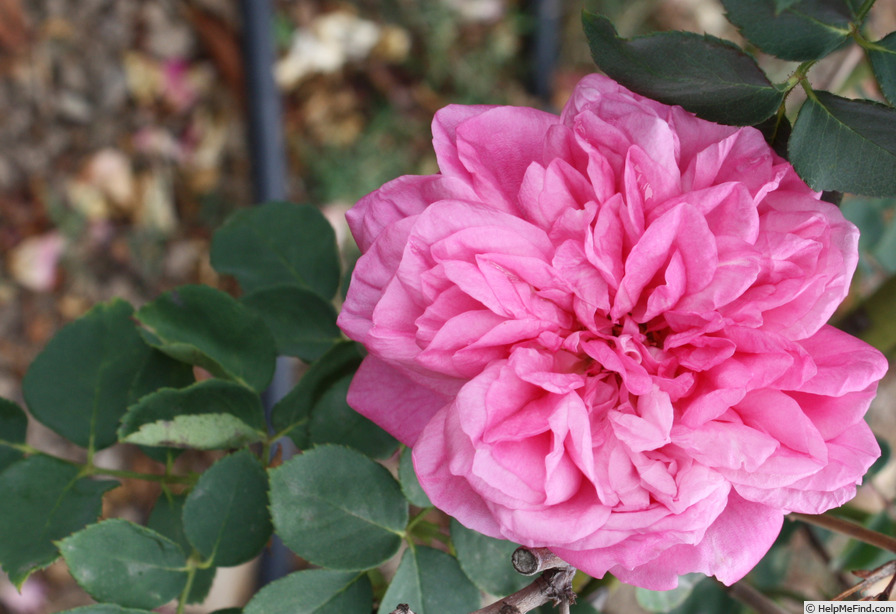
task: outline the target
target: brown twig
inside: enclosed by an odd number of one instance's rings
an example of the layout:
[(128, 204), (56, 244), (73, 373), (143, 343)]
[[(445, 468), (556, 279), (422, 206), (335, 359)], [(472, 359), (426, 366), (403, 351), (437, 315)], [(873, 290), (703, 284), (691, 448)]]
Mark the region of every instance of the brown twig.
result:
[(726, 589), (730, 596), (751, 608), (759, 614), (787, 614), (787, 612), (766, 596), (747, 584), (740, 582), (736, 582)]
[(868, 529), (854, 522), (841, 518), (824, 514), (820, 515), (809, 515), (798, 513), (791, 513), (789, 517), (852, 537), (858, 540), (892, 552), (896, 552), (896, 538)]
[(842, 592), (832, 599), (834, 601), (841, 601), (857, 592), (869, 589), (875, 584), (888, 577), (896, 578), (896, 560), (892, 560), (871, 571), (863, 571), (859, 570), (851, 572), (855, 575), (862, 578), (862, 582)]

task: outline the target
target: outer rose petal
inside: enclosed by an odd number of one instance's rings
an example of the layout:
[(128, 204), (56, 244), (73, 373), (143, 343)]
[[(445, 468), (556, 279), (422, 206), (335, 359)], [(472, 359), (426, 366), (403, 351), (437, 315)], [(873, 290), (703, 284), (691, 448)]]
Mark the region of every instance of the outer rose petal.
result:
[[(701, 541), (696, 545), (683, 544), (669, 548), (662, 555), (643, 565), (633, 569), (627, 569), (619, 566), (609, 569), (611, 573), (624, 582), (628, 582), (653, 590), (669, 590), (678, 586), (678, 576), (693, 572), (699, 572), (717, 577), (720, 581), (729, 586), (747, 574), (767, 552), (779, 534), (783, 521), (783, 513), (775, 508), (746, 501), (732, 493), (725, 511), (710, 525)], [(586, 570), (587, 554), (577, 555), (564, 552), (560, 556), (574, 565)]]
[(426, 424), (449, 400), (442, 395), (413, 382), (400, 372), (374, 356), (367, 355), (363, 360), (350, 385), (347, 400), (351, 407), (390, 433), (406, 445), (413, 446)]
[(699, 570), (729, 584), (746, 574), (772, 544), (788, 510), (818, 513), (847, 501), (879, 450), (863, 418), (887, 365), (882, 355), (860, 341), (823, 324), (846, 293), (857, 261), (857, 230), (797, 177), (791, 166), (768, 147), (759, 131), (718, 125), (631, 92), (605, 77), (592, 75), (582, 79), (559, 117), (528, 108), (449, 106), (433, 120), (433, 142), (441, 175), (398, 178), (363, 199), (347, 217), (362, 252), (339, 322), (348, 336), (365, 344), (369, 351), (349, 391), (349, 404), (412, 447), (419, 481), (434, 503), (473, 530), (533, 547), (547, 547), (591, 575), (615, 574), (624, 581), (654, 589), (674, 588), (678, 575)]

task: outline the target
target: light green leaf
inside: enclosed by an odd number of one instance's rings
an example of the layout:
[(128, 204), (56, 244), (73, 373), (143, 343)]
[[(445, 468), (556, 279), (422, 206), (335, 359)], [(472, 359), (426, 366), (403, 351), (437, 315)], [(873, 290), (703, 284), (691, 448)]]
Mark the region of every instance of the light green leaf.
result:
[(461, 568), (470, 580), (482, 590), (496, 596), (503, 596), (513, 593), (532, 582), (533, 578), (519, 574), (512, 565), (511, 556), (519, 546), (512, 542), (492, 538), (468, 529), (452, 518), (451, 525), (451, 537), (457, 553), (457, 559)]
[(622, 85), (640, 94), (668, 104), (679, 105), (707, 120), (734, 125), (755, 125), (773, 115), (783, 100), (784, 94), (770, 82), (751, 56), (732, 43), (717, 38), (685, 32), (664, 32), (627, 40), (619, 37), (610, 21), (601, 16), (585, 12), (583, 16), (584, 27), (593, 58), (599, 68)]
[(243, 297), (240, 301), (262, 318), (273, 334), (280, 355), (296, 356), (307, 362), (312, 362), (318, 359), (333, 345), (343, 339), (340, 329), (336, 325), (337, 314), (333, 305), (312, 291), (296, 286), (275, 286), (255, 291)]
[(378, 614), (389, 614), (401, 603), (407, 604), (415, 614), (466, 614), (480, 607), (479, 591), (462, 572), (457, 560), (444, 552), (423, 546), (417, 546), (405, 552), (397, 571), (381, 602)]
[(201, 449), (222, 449), (239, 447), (262, 440), (267, 436), (263, 409), (259, 395), (236, 383), (221, 380), (209, 379), (183, 389), (164, 389), (144, 397), (136, 404), (130, 408), (122, 420), (118, 435), (124, 442), (153, 446), (189, 447)]
[(78, 477), (81, 468), (56, 458), (38, 454), (13, 464), (0, 474), (0, 527), (5, 527), (0, 544), (0, 565), (9, 576), (11, 581), (19, 587), (33, 571), (45, 567), (58, 558), (59, 554), (53, 542), (96, 521), (102, 510), (102, 494), (117, 486), (118, 482), (106, 480), (100, 481)]
[(397, 552), (408, 517), (408, 508), (397, 482), (385, 468), (353, 449), (336, 446), (322, 446), (307, 451), (271, 471), (271, 507), (275, 529), (287, 546), (303, 558), (317, 565), (343, 570), (361, 570), (378, 566)]
[(104, 448), (117, 442), (115, 431), (127, 405), (131, 385), (150, 353), (150, 349), (141, 339), (131, 318), (134, 309), (126, 301), (116, 299), (110, 302), (97, 305), (80, 318), (61, 329), (32, 363), (23, 381), (23, 395), (33, 417), (64, 437), (83, 447)]
[(308, 288), (327, 300), (333, 297), (339, 284), (340, 268), (334, 230), (316, 207), (280, 202), (271, 202), (258, 207), (237, 211), (214, 235), (211, 248), (211, 262), (217, 272), (235, 276), (246, 293), (261, 289), (284, 284)]
[(189, 495), (183, 509), (184, 531), (192, 546), (208, 560), (219, 566), (234, 566), (250, 560), (261, 552), (271, 535), (272, 529), (270, 514), (268, 510), (267, 475), (256, 457), (248, 450), (242, 450), (219, 460), (205, 472)]
[(23, 458), (23, 453), (10, 446), (14, 444), (25, 444), (27, 428), (27, 417), (23, 410), (14, 402), (0, 397), (0, 472), (15, 462)]
[(849, 8), (842, 0), (801, 0), (781, 9), (779, 0), (721, 0), (727, 12), (727, 17), (749, 41), (765, 52), (786, 60), (805, 61), (823, 58), (849, 41), (851, 14)]
[(296, 572), (273, 582), (258, 592), (244, 608), (244, 614), (367, 614), (371, 612), (373, 597), (371, 585), (367, 576), (351, 572), (346, 572), (323, 569), (314, 569)]
[(146, 328), (140, 332), (149, 344), (177, 360), (202, 367), (219, 377), (236, 381), (259, 391), (266, 387), (273, 374), (276, 355), (274, 340), (261, 319), (250, 310), (225, 293), (207, 286), (194, 285), (181, 287), (164, 294), (138, 311), (136, 317)]
[(874, 196), (896, 196), (896, 109), (869, 101), (846, 99), (824, 91), (816, 91), (803, 105), (795, 123), (789, 145), (790, 159), (798, 173), (815, 190), (834, 190)]
[(153, 609), (173, 599), (182, 591), (187, 579), (185, 554), (177, 544), (152, 530), (121, 519), (112, 519), (90, 526), (59, 542), (59, 547), (72, 575), (85, 591), (99, 601), (110, 601), (126, 607)]

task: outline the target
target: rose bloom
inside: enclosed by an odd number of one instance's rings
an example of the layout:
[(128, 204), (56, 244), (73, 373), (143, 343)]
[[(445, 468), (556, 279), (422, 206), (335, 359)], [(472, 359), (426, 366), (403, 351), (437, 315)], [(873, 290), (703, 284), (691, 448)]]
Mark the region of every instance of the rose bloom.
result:
[(361, 252), (338, 324), (369, 351), (350, 387), (349, 404), (412, 448), (418, 478), (434, 505), (481, 533), (532, 547), (547, 547), (569, 563), (598, 578), (609, 572), (625, 582), (653, 589), (673, 589), (680, 574), (698, 571), (730, 584), (744, 576), (770, 548), (788, 511), (816, 514), (847, 502), (880, 450), (863, 418), (887, 365), (878, 351), (825, 323), (847, 292), (857, 260), (857, 229), (799, 179), (790, 164), (774, 153), (757, 130), (718, 125), (630, 92), (607, 78), (593, 74), (581, 80), (560, 116), (522, 107), (447, 106), (433, 119), (433, 141), (441, 174), (397, 178), (362, 199), (347, 216)]

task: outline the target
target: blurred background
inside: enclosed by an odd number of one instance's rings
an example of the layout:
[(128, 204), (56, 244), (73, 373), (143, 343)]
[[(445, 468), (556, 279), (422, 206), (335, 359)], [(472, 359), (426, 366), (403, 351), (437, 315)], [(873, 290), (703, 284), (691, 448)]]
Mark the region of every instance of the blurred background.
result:
[[(139, 306), (162, 291), (186, 282), (233, 288), (208, 266), (209, 236), (228, 214), (255, 201), (246, 113), (251, 101), (242, 51), (243, 23), (239, 0), (0, 0), (0, 395), (21, 402), (20, 382), (31, 360), (57, 330), (100, 301), (120, 296)], [(359, 197), (398, 175), (437, 173), (428, 127), (434, 112), (448, 103), (528, 105), (558, 111), (580, 76), (595, 70), (580, 25), (581, 3), (568, 0), (278, 0), (272, 2), (275, 91), (281, 106), (286, 200), (320, 205), (343, 234), (342, 215)], [(593, 0), (585, 6), (610, 17), (625, 37), (655, 30), (684, 29), (739, 40), (716, 0)], [(846, 199), (844, 209), (866, 232), (853, 307), (896, 271), (896, 229), (893, 200)], [(91, 602), (69, 577), (61, 562), (29, 578), (21, 595), (0, 576), (0, 612), (31, 614), (56, 612)], [(841, 51), (811, 74), (826, 87), (843, 95), (874, 97), (860, 53)], [(105, 513), (142, 520), (157, 491), (142, 482), (115, 491)], [(254, 571), (223, 572), (210, 602), (194, 613), (232, 605), (253, 590)], [(896, 29), (896, 0), (878, 0), (869, 27), (878, 36)], [(32, 423), (28, 437), (35, 445), (65, 455), (51, 433)], [(784, 80), (793, 66), (760, 58), (775, 79)]]

